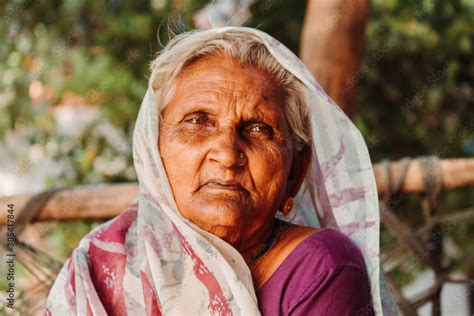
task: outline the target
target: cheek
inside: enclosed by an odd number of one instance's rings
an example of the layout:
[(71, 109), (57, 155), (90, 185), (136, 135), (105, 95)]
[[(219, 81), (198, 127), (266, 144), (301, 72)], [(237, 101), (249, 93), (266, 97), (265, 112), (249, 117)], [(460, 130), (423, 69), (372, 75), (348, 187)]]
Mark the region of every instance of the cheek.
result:
[(162, 133), (160, 129), (160, 135), (158, 144), (161, 156), (171, 187), (173, 191), (181, 191), (185, 192), (192, 189), (192, 182), (196, 179), (202, 159), (204, 155), (202, 147), (195, 141), (195, 137), (190, 136), (186, 137), (181, 133), (177, 133), (169, 130)]
[(272, 144), (264, 146), (257, 150), (253, 150), (249, 158), (249, 167), (258, 190), (265, 195), (275, 195), (285, 190), (286, 186), (286, 182), (288, 178), (290, 170), (292, 156), (290, 151), (285, 149), (285, 147), (279, 145)]
[(197, 134), (185, 129), (178, 125), (173, 125), (169, 124), (160, 128), (159, 147), (161, 154), (163, 158), (167, 158), (173, 156), (178, 155), (184, 151), (191, 149), (195, 147), (196, 143), (200, 141), (199, 137), (197, 137)]

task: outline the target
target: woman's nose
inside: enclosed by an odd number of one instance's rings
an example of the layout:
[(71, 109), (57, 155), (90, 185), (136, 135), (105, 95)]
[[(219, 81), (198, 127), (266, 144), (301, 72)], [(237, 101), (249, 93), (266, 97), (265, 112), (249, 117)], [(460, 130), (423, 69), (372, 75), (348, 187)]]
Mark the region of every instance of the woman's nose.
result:
[(209, 152), (208, 157), (211, 161), (214, 161), (220, 164), (226, 168), (230, 168), (243, 165), (247, 162), (247, 158), (242, 149), (239, 138), (238, 132), (235, 130), (227, 130), (225, 131), (221, 131), (217, 137), (212, 140), (211, 149)]

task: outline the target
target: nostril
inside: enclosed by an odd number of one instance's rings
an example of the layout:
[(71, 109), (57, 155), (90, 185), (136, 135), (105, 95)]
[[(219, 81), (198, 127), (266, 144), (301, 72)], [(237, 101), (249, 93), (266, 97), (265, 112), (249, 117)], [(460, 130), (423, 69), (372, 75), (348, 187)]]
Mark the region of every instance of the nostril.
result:
[(244, 165), (247, 160), (247, 157), (243, 151), (241, 145), (238, 133), (235, 129), (230, 128), (225, 130), (221, 129), (219, 135), (215, 138), (213, 143), (212, 148), (209, 152), (209, 158), (215, 162), (217, 162), (227, 168)]
[(215, 162), (219, 163), (226, 168), (231, 168), (236, 166), (240, 166), (246, 163), (247, 158), (243, 151), (235, 144), (230, 144), (228, 143), (224, 144), (220, 143), (222, 144), (217, 144), (210, 150), (208, 158)]

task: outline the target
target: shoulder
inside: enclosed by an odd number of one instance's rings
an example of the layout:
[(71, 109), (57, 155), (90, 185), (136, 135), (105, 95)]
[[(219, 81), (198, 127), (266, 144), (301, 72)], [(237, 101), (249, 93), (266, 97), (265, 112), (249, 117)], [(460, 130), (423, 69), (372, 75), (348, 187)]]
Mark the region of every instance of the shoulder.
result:
[(291, 255), (295, 260), (299, 257), (303, 260), (307, 260), (312, 261), (316, 259), (319, 263), (328, 268), (343, 267), (351, 267), (365, 271), (365, 263), (361, 252), (358, 246), (349, 238), (345, 235), (334, 229), (323, 229), (311, 235), (301, 242)]
[(123, 314), (125, 310), (124, 281), (126, 271), (127, 259), (130, 255), (135, 258), (137, 250), (136, 247), (136, 236), (133, 230), (136, 224), (138, 205), (132, 202), (120, 215), (92, 230), (81, 242), (81, 246), (77, 249), (71, 259), (74, 263), (79, 259), (88, 263), (81, 271), (76, 270), (81, 276), (91, 287), (95, 295), (100, 298), (100, 302), (105, 310), (109, 314)]
[(119, 215), (108, 222), (101, 225), (89, 233), (84, 239), (84, 250), (88, 259), (90, 271), (96, 279), (100, 279), (105, 271), (123, 270), (127, 255), (136, 253), (135, 244), (136, 241), (133, 229), (136, 223), (137, 215), (137, 204), (132, 204)]
[(369, 280), (361, 251), (348, 237), (334, 229), (324, 229), (312, 235), (304, 240), (287, 259), (296, 264), (293, 269), (292, 277), (289, 281), (296, 289), (294, 293), (288, 297), (287, 311), (295, 315), (315, 314), (324, 314), (336, 312), (336, 314), (350, 314), (356, 311), (363, 310), (371, 307), (370, 287)]
[(282, 310), (287, 314), (303, 315), (308, 314), (324, 314), (336, 308), (343, 314), (347, 311), (353, 311), (370, 305), (370, 287), (363, 257), (360, 250), (348, 237), (334, 229), (322, 229), (306, 237), (286, 258), (259, 292), (259, 304), (264, 311), (271, 311)]
[(292, 230), (280, 244), (276, 247), (274, 256), (270, 255), (267, 260), (278, 266), (274, 269), (268, 269), (272, 266), (265, 265), (265, 270), (273, 270), (269, 280), (283, 276), (292, 282), (299, 282), (302, 277), (306, 280), (313, 278), (317, 278), (324, 274), (343, 268), (349, 268), (359, 270), (364, 273), (366, 273), (365, 263), (361, 252), (357, 245), (349, 238), (345, 235), (334, 229), (324, 229), (318, 230), (311, 228), (296, 226)]
[(334, 229), (317, 229), (300, 226), (293, 226), (276, 245), (253, 272), (254, 279), (258, 289), (269, 280), (275, 276), (281, 275), (283, 271), (297, 279), (300, 273), (307, 279), (313, 276), (315, 277), (322, 273), (341, 267), (351, 267), (365, 272), (365, 266), (363, 257), (359, 249), (348, 237)]
[(289, 258), (290, 262), (294, 259), (301, 265), (305, 266), (305, 271), (298, 269), (289, 282), (298, 285), (298, 292), (288, 298), (287, 311), (295, 315), (320, 314), (335, 314), (342, 315), (358, 313), (366, 310), (368, 315), (373, 315), (369, 280), (362, 254), (358, 247), (345, 235), (333, 229), (324, 229), (306, 239), (292, 254), (293, 258)]
[(98, 226), (86, 235), (84, 239), (89, 241), (92, 240), (98, 240), (112, 242), (121, 242), (123, 243), (130, 228), (137, 219), (138, 205), (137, 203), (132, 203), (121, 213), (110, 220)]

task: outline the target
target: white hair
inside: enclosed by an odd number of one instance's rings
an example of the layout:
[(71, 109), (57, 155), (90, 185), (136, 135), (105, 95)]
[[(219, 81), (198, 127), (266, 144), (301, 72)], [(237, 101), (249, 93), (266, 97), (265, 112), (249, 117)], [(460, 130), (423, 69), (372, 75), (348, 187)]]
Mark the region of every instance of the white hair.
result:
[(308, 106), (305, 101), (304, 86), (299, 80), (276, 61), (266, 48), (261, 38), (251, 33), (239, 30), (231, 30), (224, 32), (194, 31), (175, 35), (152, 63), (151, 68), (154, 77), (153, 86), (158, 102), (158, 113), (161, 113), (170, 100), (173, 93), (173, 83), (181, 71), (192, 63), (202, 57), (215, 55), (219, 53), (224, 53), (242, 63), (253, 65), (271, 74), (277, 81), (285, 93), (284, 111), (292, 136), (292, 145), (295, 151), (299, 151), (305, 145), (310, 145), (312, 140)]

